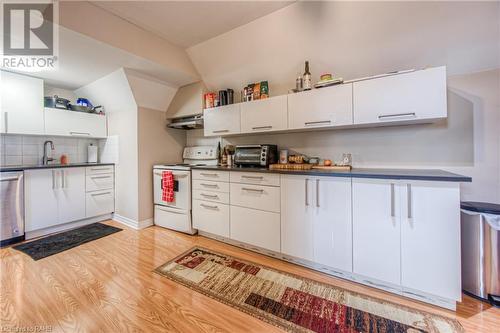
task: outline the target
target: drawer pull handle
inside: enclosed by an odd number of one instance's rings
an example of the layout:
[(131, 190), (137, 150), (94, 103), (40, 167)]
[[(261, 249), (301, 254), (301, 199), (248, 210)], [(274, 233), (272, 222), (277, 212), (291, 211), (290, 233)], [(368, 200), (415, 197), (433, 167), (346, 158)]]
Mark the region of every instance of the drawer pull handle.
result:
[(94, 179), (100, 179), (111, 178), (111, 176), (92, 176), (89, 178)]
[(271, 129), (274, 127), (272, 126), (259, 126), (255, 127), (252, 127), (252, 130), (256, 130), (267, 129)]
[(416, 117), (416, 113), (414, 112), (410, 112), (412, 113), (406, 113), (392, 114), (380, 115), (378, 116), (379, 120), (386, 119), (386, 118), (403, 117)]
[(241, 178), (251, 179), (262, 180), (265, 178), (262, 176), (252, 176), (242, 175)]
[(218, 195), (211, 195), (203, 193), (200, 193), (201, 196), (211, 198), (219, 198)]
[(247, 188), (242, 188), (242, 190), (247, 191), (256, 192), (263, 193), (264, 191), (263, 189), (259, 189)]
[(70, 131), (70, 134), (73, 135), (85, 135), (90, 136), (90, 133), (84, 132), (78, 132)]
[(90, 168), (90, 170), (97, 171), (103, 170), (107, 170), (111, 168), (106, 167), (104, 168)]
[(216, 177), (219, 175), (215, 173), (199, 173), (204, 176)]
[(230, 131), (228, 129), (224, 129), (222, 130), (214, 130), (213, 133), (225, 133)]
[(200, 183), (200, 185), (208, 187), (216, 188), (220, 187), (216, 184), (212, 184)]
[(330, 124), (331, 122), (331, 120), (326, 120), (322, 121), (317, 121), (309, 122), (305, 122), (305, 126), (317, 125), (326, 124)]
[(99, 196), (111, 194), (111, 192), (106, 192), (102, 193), (92, 193), (91, 196)]
[(218, 209), (218, 206), (214, 205), (215, 206), (209, 205), (208, 205), (201, 203), (203, 204), (200, 204), (202, 207), (210, 209)]

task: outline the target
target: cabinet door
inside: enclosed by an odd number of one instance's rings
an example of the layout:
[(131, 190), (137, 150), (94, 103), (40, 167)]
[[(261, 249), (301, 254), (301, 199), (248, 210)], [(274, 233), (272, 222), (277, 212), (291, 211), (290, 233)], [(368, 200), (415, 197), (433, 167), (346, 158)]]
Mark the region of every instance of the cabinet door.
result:
[(204, 110), (204, 136), (219, 136), (240, 133), (240, 104), (231, 104), (233, 105), (228, 105)]
[(265, 99), (242, 103), (241, 106), (241, 133), (256, 133), (270, 131), (284, 130), (288, 128), (287, 103), (287, 95), (283, 95)]
[(352, 84), (344, 84), (340, 85), (307, 91), (288, 95), (288, 107), (289, 129), (297, 129), (321, 127), (332, 127), (349, 125), (353, 123), (352, 102)]
[(43, 169), (39, 170), (25, 170), (25, 228), (27, 232), (45, 228), (59, 224), (58, 213), (58, 190), (60, 178), (59, 170), (55, 169)]
[(230, 226), (229, 222), (230, 210), (229, 205), (211, 202), (209, 201), (193, 200), (193, 207), (192, 211), (193, 221), (193, 227), (206, 232), (228, 238), (231, 236), (229, 232)]
[(402, 286), (450, 299), (460, 300), (461, 291), (460, 248), (460, 206), (459, 183), (448, 183), (413, 181), (402, 185), (402, 225), (401, 229), (402, 273)]
[(423, 120), (428, 119), (445, 118), (447, 114), (446, 85), (446, 67), (437, 67), (408, 73), (355, 82), (353, 90), (354, 104), (354, 124), (372, 124)]
[(352, 179), (353, 231), (353, 272), (368, 277), (398, 285), (400, 284), (400, 198), (400, 189), (395, 181), (364, 179)]
[(43, 84), (43, 80), (9, 72), (1, 71), (0, 75), (1, 81), (1, 111), (2, 133), (44, 135), (44, 120), (43, 107), (44, 101)]
[(307, 260), (313, 261), (313, 223), (312, 219), (313, 205), (313, 182), (310, 178), (303, 176), (282, 175), (281, 180), (281, 252), (288, 255)]
[(58, 196), (59, 218), (59, 224), (80, 220), (86, 218), (85, 209), (85, 203), (86, 199), (85, 194), (85, 168), (63, 168), (59, 170), (60, 180), (59, 184), (60, 184)]
[(350, 272), (352, 271), (352, 226), (351, 203), (351, 178), (318, 177), (313, 180), (315, 193), (314, 198), (313, 229), (314, 261), (327, 266)]
[(230, 238), (239, 241), (252, 245), (271, 250), (276, 252), (280, 252), (280, 213), (267, 212), (259, 210), (235, 206), (230, 206), (230, 213), (231, 218), (230, 223)]
[(51, 108), (45, 108), (45, 128), (46, 134), (51, 135), (86, 137), (105, 138), (107, 133), (106, 122), (106, 117), (101, 115), (70, 111)]

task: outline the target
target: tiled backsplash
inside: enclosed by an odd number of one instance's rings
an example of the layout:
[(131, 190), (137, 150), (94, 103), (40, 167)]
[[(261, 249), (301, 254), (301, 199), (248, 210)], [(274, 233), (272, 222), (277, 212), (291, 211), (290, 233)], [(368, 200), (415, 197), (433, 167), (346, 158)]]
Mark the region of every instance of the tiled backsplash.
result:
[(62, 154), (67, 155), (70, 163), (79, 163), (87, 161), (87, 148), (90, 143), (98, 145), (100, 140), (93, 139), (66, 137), (36, 136), (12, 135), (3, 135), (0, 136), (0, 165), (4, 166), (17, 165), (35, 165), (41, 163), (43, 155), (43, 145), (45, 141), (50, 140), (54, 142), (54, 151), (51, 151), (51, 155), (55, 160), (59, 161)]

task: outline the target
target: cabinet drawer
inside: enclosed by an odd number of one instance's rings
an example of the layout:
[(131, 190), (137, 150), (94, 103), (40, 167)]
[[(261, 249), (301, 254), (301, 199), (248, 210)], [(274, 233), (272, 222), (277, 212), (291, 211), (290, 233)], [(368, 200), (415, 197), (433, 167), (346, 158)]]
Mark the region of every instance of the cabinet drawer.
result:
[(112, 165), (97, 165), (95, 166), (91, 166), (86, 168), (86, 173), (87, 177), (89, 175), (101, 174), (112, 173), (114, 172), (114, 166)]
[(252, 184), (261, 185), (280, 186), (280, 174), (261, 173), (251, 172), (246, 172), (230, 171), (230, 183), (237, 183)]
[(230, 238), (242, 242), (271, 250), (276, 252), (280, 252), (280, 214), (278, 213), (267, 212), (241, 207), (231, 206), (231, 219)]
[(217, 192), (224, 192), (228, 193), (229, 191), (229, 183), (225, 182), (219, 182), (203, 180), (195, 180), (197, 179), (193, 180), (193, 190), (205, 190)]
[(251, 185), (231, 183), (230, 198), (231, 205), (235, 205), (245, 207), (274, 212), (280, 212), (280, 188), (278, 187), (267, 186)]
[(199, 200), (193, 200), (193, 206), (192, 210), (193, 218), (193, 226), (198, 229), (209, 233), (229, 238), (229, 205)]
[(192, 179), (202, 180), (217, 181), (229, 182), (229, 172), (227, 171), (223, 171), (203, 170), (192, 170)]
[(86, 216), (87, 218), (101, 215), (111, 213), (114, 211), (114, 190), (105, 190), (103, 191), (98, 191), (90, 193), (86, 193)]
[(112, 174), (107, 174), (87, 175), (86, 178), (86, 190), (87, 192), (100, 190), (113, 189), (114, 185), (114, 174), (110, 173)]
[(203, 200), (208, 201), (217, 202), (227, 204), (229, 204), (229, 193), (221, 192), (217, 192), (201, 190), (193, 190), (193, 199)]

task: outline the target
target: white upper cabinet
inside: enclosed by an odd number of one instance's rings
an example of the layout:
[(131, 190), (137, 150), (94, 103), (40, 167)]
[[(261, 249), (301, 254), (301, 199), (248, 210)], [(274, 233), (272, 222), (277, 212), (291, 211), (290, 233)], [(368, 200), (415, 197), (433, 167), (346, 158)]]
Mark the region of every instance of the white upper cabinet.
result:
[(343, 84), (330, 87), (327, 87), (288, 95), (288, 129), (301, 129), (323, 127), (331, 127), (353, 125), (352, 95), (352, 84)]
[(237, 134), (241, 132), (240, 123), (240, 103), (238, 104), (234, 104), (217, 107), (204, 110), (204, 136), (220, 136), (224, 135)]
[(404, 122), (423, 122), (447, 117), (446, 82), (446, 67), (436, 67), (407, 73), (355, 82), (353, 83), (354, 124), (382, 124)]
[(410, 181), (401, 184), (402, 203), (401, 234), (401, 259), (402, 267), (401, 276), (403, 288), (408, 288), (413, 293), (418, 290), (430, 294), (450, 299), (460, 300), (461, 296), (460, 241), (460, 203), (459, 184), (451, 182), (438, 182)]
[(353, 249), (353, 272), (358, 274), (395, 285), (400, 285), (401, 279), (400, 275), (401, 271), (400, 210), (400, 193), (397, 181), (369, 179), (352, 179)]
[(288, 126), (287, 111), (287, 95), (283, 95), (265, 99), (241, 103), (241, 133), (256, 133), (268, 131), (273, 131), (286, 130)]
[(28, 76), (2, 71), (0, 72), (1, 84), (1, 133), (40, 135), (44, 135), (44, 112), (43, 114), (44, 101), (43, 82), (41, 79), (33, 78)]
[(83, 137), (104, 138), (107, 136), (107, 131), (106, 116), (101, 115), (50, 108), (45, 108), (44, 112), (45, 114), (45, 133), (48, 135), (73, 136)]

